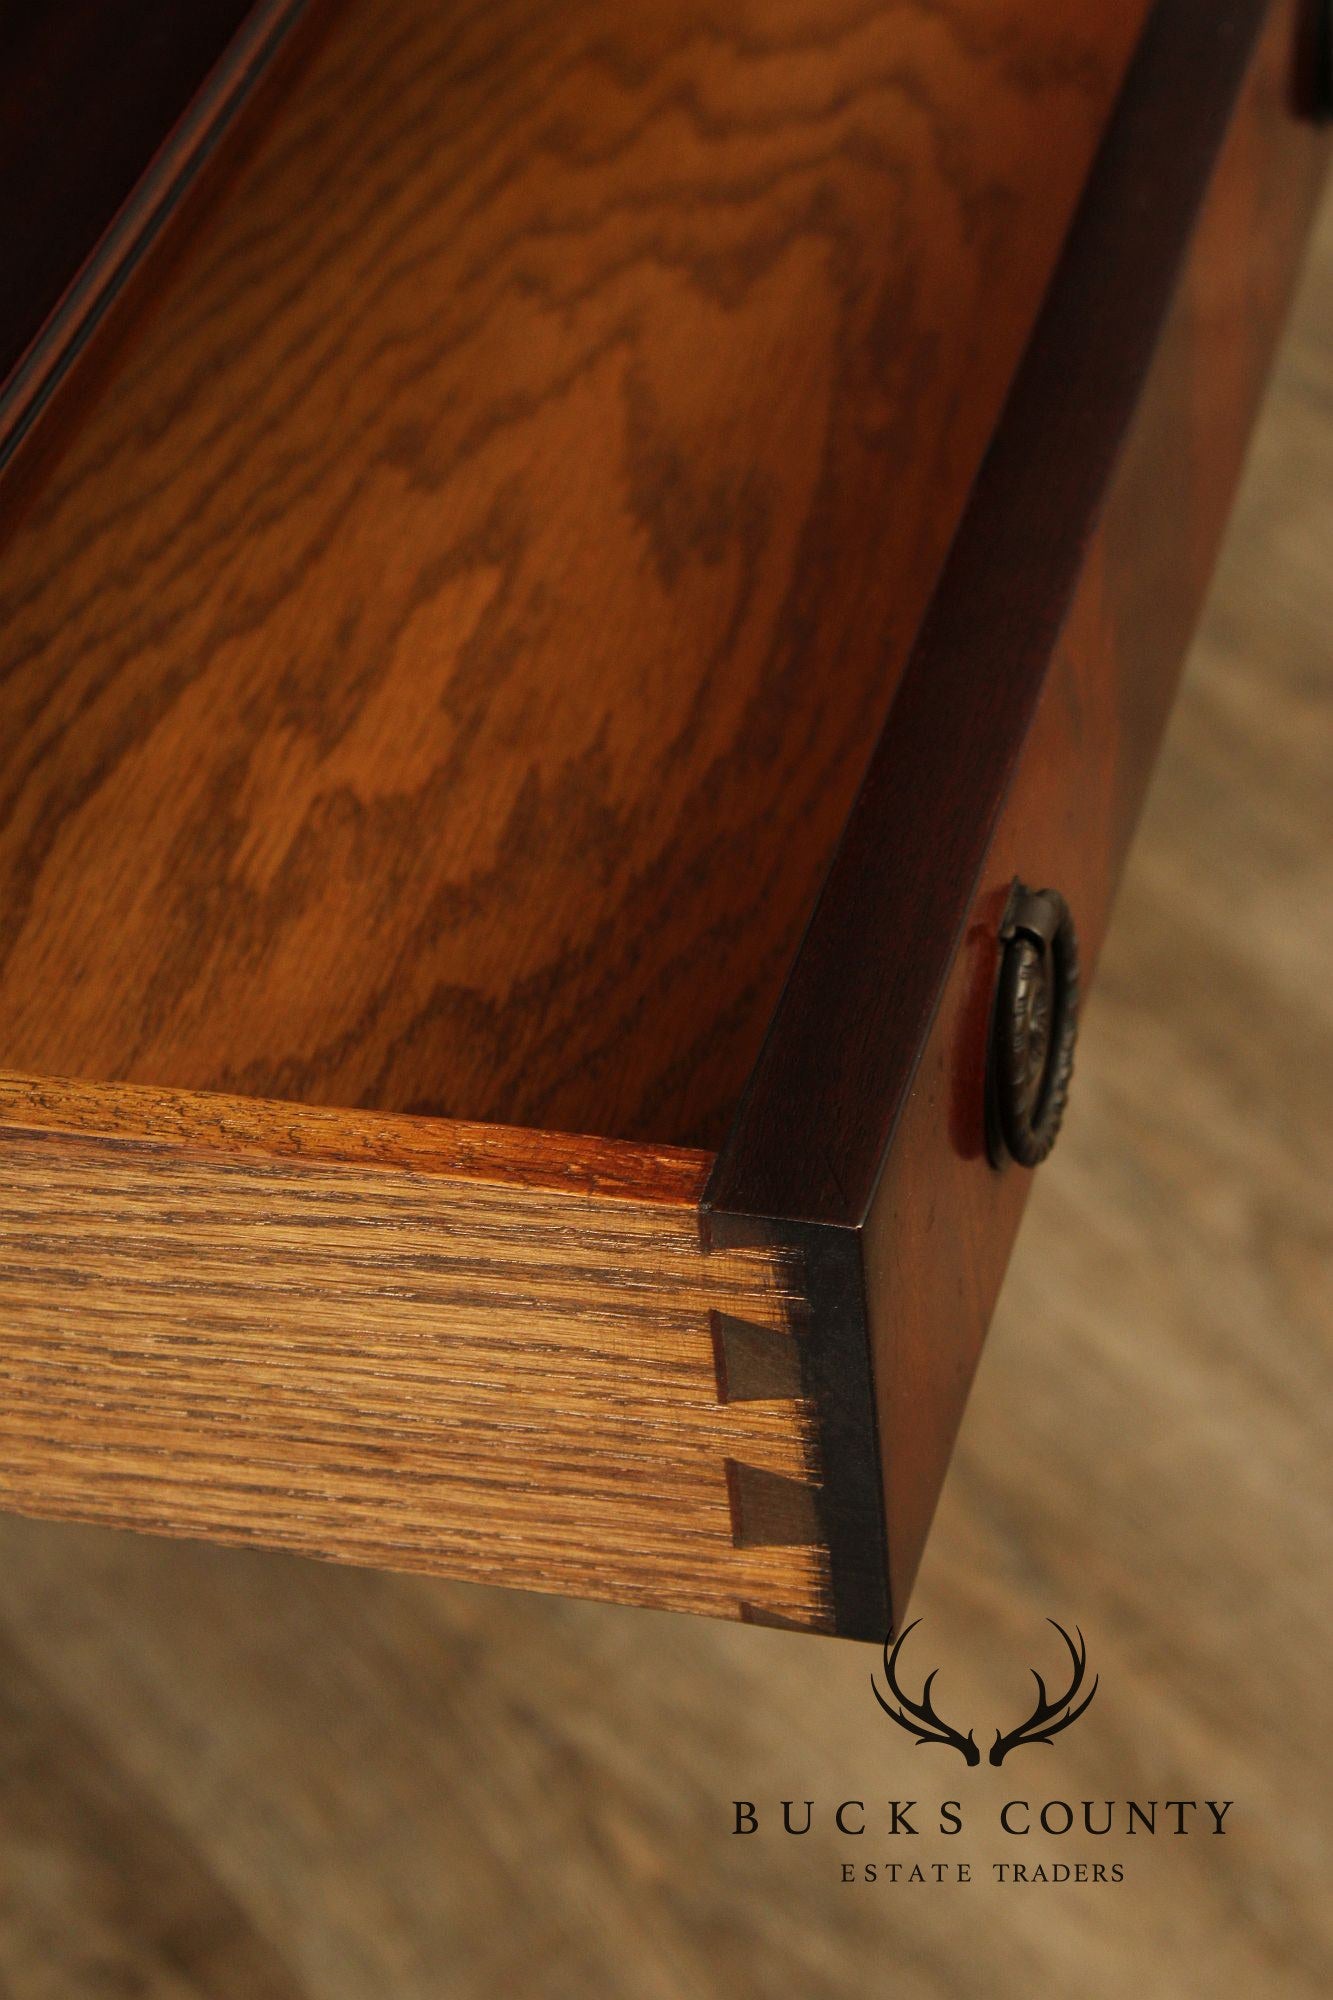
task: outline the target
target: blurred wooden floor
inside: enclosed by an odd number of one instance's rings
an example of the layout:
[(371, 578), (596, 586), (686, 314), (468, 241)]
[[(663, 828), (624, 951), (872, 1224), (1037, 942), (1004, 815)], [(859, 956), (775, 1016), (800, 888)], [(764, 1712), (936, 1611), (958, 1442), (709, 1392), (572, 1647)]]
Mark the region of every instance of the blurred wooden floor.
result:
[[(4, 1999), (469, 2000), (471, 1996), (931, 1996), (1322, 1996), (1332, 1992), (1330, 1806), (1329, 1234), (1333, 1120), (1333, 206), (1328, 207), (1090, 1010), (1067, 1134), (1039, 1180), (915, 1602), (942, 1701), (966, 1719), (1019, 1715), (1048, 1614), (1079, 1621), (1103, 1679), (1095, 1706), (1058, 1745), (976, 1773), (895, 1733), (868, 1697), (871, 1648), (13, 1521), (0, 1522), (0, 1994)], [(1016, 1850), (990, 1836), (919, 1839), (913, 1860), (972, 1858), (980, 1878), (966, 1887), (842, 1886), (837, 1865), (857, 1847), (823, 1827), (803, 1839), (729, 1837), (729, 1799), (964, 1796), (975, 1814), (1013, 1797), (1233, 1797), (1228, 1836), (1133, 1844), (1120, 1886), (998, 1886), (985, 1865)], [(1087, 1842), (1045, 1842), (1045, 1859), (1099, 1858)]]

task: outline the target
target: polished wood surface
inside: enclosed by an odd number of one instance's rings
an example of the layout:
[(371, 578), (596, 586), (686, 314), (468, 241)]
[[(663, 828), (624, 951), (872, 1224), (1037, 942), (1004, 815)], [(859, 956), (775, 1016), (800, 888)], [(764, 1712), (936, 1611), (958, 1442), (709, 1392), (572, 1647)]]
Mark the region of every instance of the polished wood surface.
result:
[[(1298, 267), (1329, 151), (1299, 85), (1308, 12), (1299, 0), (1170, 0), (1147, 31), (1041, 316), (742, 1109), (706, 1192), (715, 1243), (743, 1240), (755, 1213), (861, 1238), (893, 1623), (900, 1626), (1032, 1175), (990, 1165), (984, 1137), (985, 1076), (1001, 922), (1014, 882), (1058, 888), (1073, 910), (1085, 993)], [(847, 1606), (846, 1629), (873, 1637), (872, 1614)]]
[[(906, 1604), (977, 1362), (1033, 1177), (1016, 1167), (997, 1174), (985, 1156), (982, 1089), (999, 926), (1014, 879), (1058, 886), (1077, 915), (1082, 990), (1091, 988), (1116, 889), (1230, 505), (1328, 157), (1318, 129), (1292, 115), (1293, 56), (1305, 10), (1293, 0), (1272, 7), (1133, 421), (1127, 431), (971, 901), (961, 939), (867, 1220), (866, 1271), (881, 1434), (899, 1446), (883, 1453), (889, 1560), (896, 1613)], [(1178, 126), (1179, 102), (1163, 107)]]
[(341, 1560), (828, 1629), (834, 1617), (815, 1501), (820, 1469), (795, 1349), (806, 1331), (800, 1271), (791, 1257), (759, 1249), (706, 1254), (697, 1221), (707, 1156), (480, 1127), (114, 1087), (0, 1077), (0, 1506), (20, 1512), (280, 1548)]
[[(1024, 880), (1066, 888), (1061, 871), (1091, 869), (1102, 902), (1114, 882), (1167, 707), (1174, 664), (1185, 647), (1330, 151), (1296, 86), (1307, 6), (1294, 0), (1164, 0), (1150, 22), (831, 870), (709, 1192), (717, 1210), (863, 1227), (920, 1062), (923, 1039), (966, 926), (1000, 813), (1033, 818), (1014, 781), (1041, 699), (1068, 711), (1064, 736), (1037, 759), (1069, 774), (1057, 840), (1039, 825)], [(1126, 620), (1156, 592), (1166, 596), (1148, 658), (1131, 634), (1111, 631), (1085, 670), (1116, 727), (1085, 727), (1079, 690), (1058, 688), (1076, 595), (1095, 589), (1101, 517), (1117, 504), (1129, 441), (1160, 458), (1158, 486), (1141, 476), (1121, 537), (1134, 544), (1107, 588), (1126, 597)], [(1199, 321), (1183, 360), (1162, 356), (1186, 339), (1179, 318)]]
[[(1333, 1001), (1333, 658), (1333, 209), (1327, 209), (1101, 961), (1066, 1130), (1035, 1186), (913, 1604), (945, 1698), (970, 1717), (1021, 1711), (1048, 1614), (1079, 1621), (1104, 1682), (1085, 1720), (1029, 1764), (964, 1774), (987, 1819), (1002, 1797), (1234, 1796), (1234, 1837), (1155, 1843), (1117, 1887), (845, 1888), (833, 1833), (748, 1845), (727, 1835), (730, 1798), (945, 1797), (953, 1787), (879, 1713), (868, 1692), (874, 1650), (690, 1619), (11, 1519), (0, 1523), (0, 1981), (13, 2000), (496, 2000), (678, 2000), (895, 1994), (902, 2000), (1036, 2000), (1088, 1991), (1099, 2000), (1327, 2000), (1333, 1961), (1327, 1870), (1333, 1815), (1315, 1771), (1328, 1725), (1328, 1383)], [(924, 1860), (988, 1860), (992, 1843), (921, 1837)]]
[(736, 7), (706, 0), (444, 9), (423, 0), (360, 0), (337, 13), (321, 51), (105, 385), (101, 399), (0, 558), (0, 1057), (8, 1067), (710, 1145), (723, 1136), (1040, 297), (1146, 8), (1006, 0)]

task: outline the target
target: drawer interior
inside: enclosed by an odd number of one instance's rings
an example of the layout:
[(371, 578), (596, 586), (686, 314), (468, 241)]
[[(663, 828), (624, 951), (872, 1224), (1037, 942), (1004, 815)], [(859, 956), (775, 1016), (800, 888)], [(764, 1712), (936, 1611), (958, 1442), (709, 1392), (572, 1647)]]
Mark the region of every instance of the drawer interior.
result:
[(1070, 5), (1059, 34), (1026, 0), (936, 10), (841, 6), (733, 12), (700, 6), (442, 9), (424, 0), (361, 0), (340, 9), (228, 191), (165, 274), (35, 501), (0, 552), (0, 1057), (9, 1069), (717, 1147), (727, 1129), (1016, 360), (1144, 9)]

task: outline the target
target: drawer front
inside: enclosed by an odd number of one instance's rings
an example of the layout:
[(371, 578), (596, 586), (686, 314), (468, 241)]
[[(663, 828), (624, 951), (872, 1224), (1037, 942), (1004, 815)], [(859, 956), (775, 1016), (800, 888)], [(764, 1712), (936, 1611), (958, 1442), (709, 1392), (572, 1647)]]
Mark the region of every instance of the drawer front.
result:
[[(1024, 1166), (991, 1164), (985, 1097), (1003, 922), (1016, 883), (1061, 891), (1075, 920), (1085, 988), (1220, 537), (1322, 177), (1326, 146), (1313, 114), (1309, 10), (1287, 1), (1211, 8), (1169, 0), (1151, 24), (739, 1120), (708, 1190), (716, 1242), (748, 1238), (765, 1216), (773, 1234), (856, 1242), (861, 1315), (812, 1309), (813, 1339), (836, 1353), (817, 1387), (840, 1441), (825, 1440), (827, 1526), (841, 1628), (871, 1638), (901, 1619), (1031, 1178)], [(876, 1458), (876, 1520), (862, 1467), (849, 1464), (845, 1402), (836, 1386), (867, 1365), (873, 1378), (874, 1433), (863, 1427), (858, 1448)], [(879, 1539), (889, 1593), (880, 1595), (865, 1551)]]

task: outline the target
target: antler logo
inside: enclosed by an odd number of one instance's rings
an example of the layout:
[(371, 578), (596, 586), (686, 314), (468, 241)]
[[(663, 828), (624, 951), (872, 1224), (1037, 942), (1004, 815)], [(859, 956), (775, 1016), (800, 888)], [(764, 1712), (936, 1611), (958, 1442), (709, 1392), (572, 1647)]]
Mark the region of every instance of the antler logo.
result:
[[(997, 1730), (989, 1755), (990, 1765), (999, 1766), (1013, 1749), (1039, 1743), (1047, 1744), (1086, 1711), (1099, 1687), (1099, 1675), (1080, 1701), (1087, 1663), (1086, 1644), (1077, 1625), (1077, 1644), (1055, 1619), (1047, 1619), (1068, 1648), (1073, 1672), (1066, 1693), (1051, 1701), (1041, 1673), (1031, 1668), (1038, 1698), (1031, 1715), (1008, 1733)], [(884, 1673), (893, 1702), (882, 1694), (872, 1674), (872, 1690), (884, 1713), (916, 1738), (917, 1744), (938, 1744), (956, 1749), (970, 1767), (980, 1763), (980, 1754), (971, 1728), (965, 1736), (936, 1713), (930, 1695), (939, 1669), (933, 1669), (927, 1676), (919, 1700), (912, 1700), (898, 1681), (898, 1659), (905, 1642), (920, 1620), (906, 1626), (891, 1649), (887, 1638), (884, 1647)]]
[(1086, 1644), (1077, 1625), (1078, 1645), (1055, 1619), (1047, 1619), (1067, 1646), (1072, 1662), (1072, 1677), (1067, 1691), (1054, 1701), (1048, 1699), (1045, 1683), (1036, 1669), (1030, 1669), (1037, 1688), (1038, 1700), (1030, 1716), (1007, 1735), (998, 1730), (989, 1755), (990, 1764), (999, 1766), (1011, 1750), (1030, 1744), (1050, 1743), (1054, 1737), (1084, 1713), (1097, 1691), (1100, 1676), (1095, 1676), (1091, 1688), (1081, 1701), (1077, 1701), (1086, 1672)]
[(918, 1744), (942, 1744), (958, 1750), (969, 1766), (978, 1765), (981, 1755), (971, 1730), (964, 1737), (939, 1717), (931, 1704), (931, 1689), (939, 1669), (933, 1669), (926, 1679), (919, 1702), (913, 1701), (900, 1686), (897, 1679), (897, 1661), (906, 1639), (921, 1621), (915, 1620), (904, 1629), (891, 1651), (886, 1637), (884, 1652), (884, 1670), (890, 1691), (900, 1705), (896, 1708), (881, 1694), (872, 1673), (872, 1690), (882, 1709), (900, 1726), (916, 1737)]

